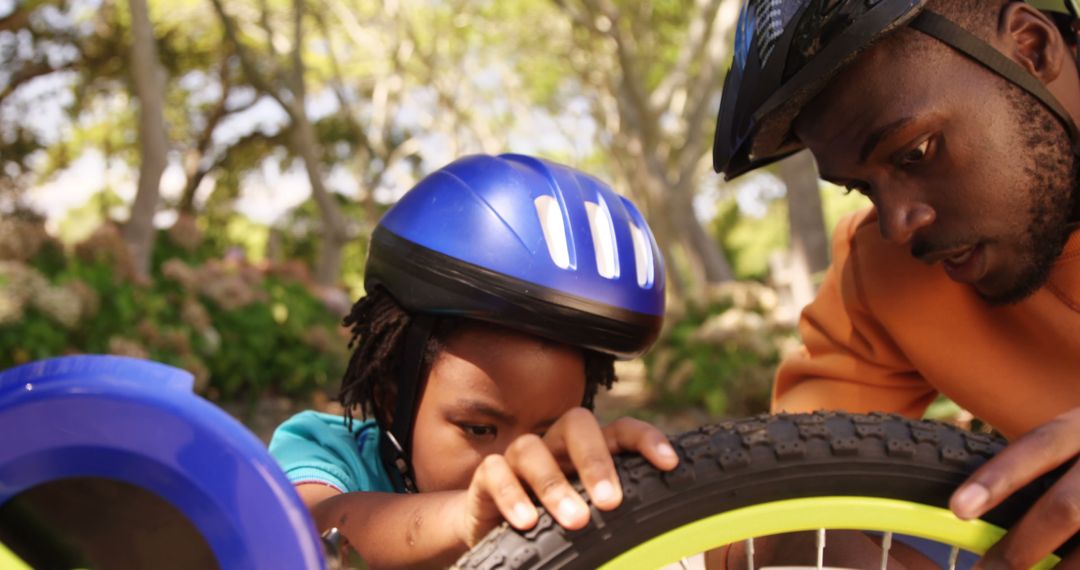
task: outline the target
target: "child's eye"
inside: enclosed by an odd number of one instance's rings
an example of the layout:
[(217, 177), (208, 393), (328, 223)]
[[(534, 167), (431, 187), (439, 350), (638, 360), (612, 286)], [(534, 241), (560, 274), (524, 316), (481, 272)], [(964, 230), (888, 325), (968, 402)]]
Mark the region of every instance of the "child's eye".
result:
[(495, 426), (474, 424), (461, 424), (461, 428), (469, 438), (489, 440), (494, 438), (497, 434), (497, 429)]
[(911, 165), (919, 162), (925, 159), (930, 147), (930, 139), (928, 138), (917, 146), (903, 153), (900, 157), (899, 161), (901, 165)]

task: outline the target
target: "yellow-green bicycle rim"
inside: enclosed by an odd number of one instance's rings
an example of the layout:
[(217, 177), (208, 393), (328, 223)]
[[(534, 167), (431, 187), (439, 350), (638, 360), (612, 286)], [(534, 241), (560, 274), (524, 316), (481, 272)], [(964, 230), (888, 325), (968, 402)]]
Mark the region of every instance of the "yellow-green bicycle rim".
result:
[[(900, 533), (936, 541), (981, 555), (1004, 534), (1004, 530), (983, 521), (962, 521), (945, 509), (893, 499), (846, 496), (829, 496), (784, 500), (745, 507), (710, 516), (659, 535), (623, 553), (603, 566), (604, 570), (638, 570), (642, 568), (656, 568), (704, 551), (753, 538), (795, 531), (814, 530), (822, 528), (836, 530), (850, 529)], [(1033, 568), (1040, 570), (1053, 567), (1059, 560), (1057, 556), (1049, 556)]]

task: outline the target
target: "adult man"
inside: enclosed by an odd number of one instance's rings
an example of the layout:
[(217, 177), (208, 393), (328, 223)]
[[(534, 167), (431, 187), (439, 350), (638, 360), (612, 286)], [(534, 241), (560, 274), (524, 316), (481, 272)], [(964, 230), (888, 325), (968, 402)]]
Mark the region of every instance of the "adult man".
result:
[[(983, 557), (984, 568), (1027, 568), (1080, 531), (1080, 352), (1080, 195), (1078, 189), (1080, 90), (1074, 32), (1030, 5), (1006, 0), (805, 0), (778, 2), (749, 0), (744, 7), (718, 123), (713, 165), (730, 178), (808, 147), (814, 154), (823, 178), (868, 195), (875, 207), (841, 223), (835, 232), (832, 265), (816, 301), (804, 312), (800, 328), (806, 350), (785, 362), (778, 372), (773, 408), (790, 411), (829, 408), (884, 410), (919, 416), (938, 392), (947, 394), (1014, 440), (1002, 454), (978, 470), (953, 496), (950, 507), (962, 518), (977, 517), (1038, 475), (1072, 462), (1071, 468), (1008, 535)], [(1080, 568), (1080, 552), (1073, 552), (1061, 567)]]

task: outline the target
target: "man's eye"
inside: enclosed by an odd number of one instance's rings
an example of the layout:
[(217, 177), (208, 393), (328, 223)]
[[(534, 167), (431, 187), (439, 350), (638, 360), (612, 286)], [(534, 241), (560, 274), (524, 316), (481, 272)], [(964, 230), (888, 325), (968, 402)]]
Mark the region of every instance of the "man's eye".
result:
[(901, 164), (908, 165), (920, 162), (925, 158), (929, 149), (930, 139), (926, 139), (917, 146), (905, 152), (900, 158)]
[(478, 439), (492, 439), (497, 433), (496, 426), (472, 424), (462, 424), (461, 427), (467, 436)]

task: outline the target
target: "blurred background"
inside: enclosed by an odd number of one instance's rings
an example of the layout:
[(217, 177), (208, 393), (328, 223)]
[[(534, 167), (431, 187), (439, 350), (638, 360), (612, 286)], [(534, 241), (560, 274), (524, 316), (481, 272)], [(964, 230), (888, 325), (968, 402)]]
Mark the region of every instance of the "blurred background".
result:
[(632, 413), (673, 429), (766, 410), (772, 373), (782, 354), (798, 345), (794, 323), (828, 263), (828, 233), (840, 216), (867, 205), (863, 198), (818, 183), (812, 159), (805, 153), (729, 184), (711, 170), (712, 133), (740, 4), (736, 0), (0, 0), (0, 369), (64, 353), (111, 353), (152, 359), (190, 370), (200, 393), (237, 415), (265, 439), (276, 423), (301, 408), (336, 409), (332, 399), (348, 355), (341, 318), (361, 292), (367, 238), (382, 213), (421, 177), (464, 154), (512, 152), (540, 155), (591, 172), (637, 203), (650, 221), (668, 263), (669, 313), (662, 338), (644, 360), (619, 364), (620, 383), (600, 404), (601, 415)]

